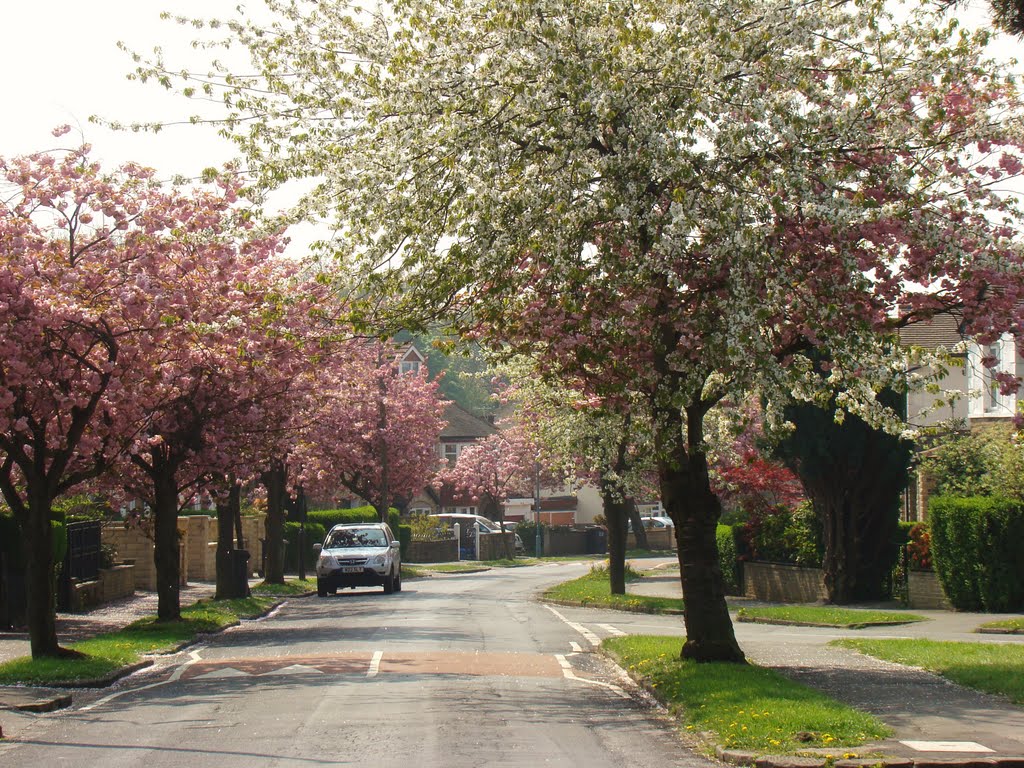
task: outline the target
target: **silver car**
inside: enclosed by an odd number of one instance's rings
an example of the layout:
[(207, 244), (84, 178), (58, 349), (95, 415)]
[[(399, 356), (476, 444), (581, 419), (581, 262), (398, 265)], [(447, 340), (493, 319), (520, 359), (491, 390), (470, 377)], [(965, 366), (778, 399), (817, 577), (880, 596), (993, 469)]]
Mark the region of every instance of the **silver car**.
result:
[(336, 592), (338, 588), (364, 586), (382, 586), (386, 595), (401, 591), (401, 568), (400, 543), (386, 523), (362, 523), (335, 525), (327, 535), (323, 544), (315, 546), (319, 553), (316, 567), (318, 596), (323, 597)]

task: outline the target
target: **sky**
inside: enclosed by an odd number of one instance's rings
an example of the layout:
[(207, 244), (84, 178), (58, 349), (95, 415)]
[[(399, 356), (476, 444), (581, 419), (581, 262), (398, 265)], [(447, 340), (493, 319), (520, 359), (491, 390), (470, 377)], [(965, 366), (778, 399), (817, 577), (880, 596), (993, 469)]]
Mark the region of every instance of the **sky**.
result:
[[(95, 155), (106, 167), (130, 160), (156, 168), (163, 179), (178, 174), (193, 178), (205, 167), (218, 166), (233, 157), (233, 148), (209, 127), (185, 125), (168, 128), (157, 134), (116, 133), (88, 121), (91, 114), (122, 121), (183, 119), (197, 110), (195, 104), (156, 85), (129, 81), (125, 78), (134, 66), (127, 54), (116, 47), (119, 40), (144, 53), (159, 45), (187, 56), (192, 30), (158, 18), (161, 10), (170, 7), (179, 15), (228, 17), (240, 0), (0, 0), (0, 31), (3, 35), (4, 78), (0, 79), (0, 101), (6, 113), (0, 121), (0, 157), (65, 146), (81, 139), (93, 145)], [(1005, 58), (1024, 48), (1024, 43), (1003, 36), (994, 50)], [(972, 4), (957, 12), (969, 21), (985, 19), (984, 2), (972, 0)], [(72, 126), (72, 134), (59, 140), (51, 137), (51, 129), (65, 123)], [(262, 0), (248, 0), (252, 11), (262, 7)]]

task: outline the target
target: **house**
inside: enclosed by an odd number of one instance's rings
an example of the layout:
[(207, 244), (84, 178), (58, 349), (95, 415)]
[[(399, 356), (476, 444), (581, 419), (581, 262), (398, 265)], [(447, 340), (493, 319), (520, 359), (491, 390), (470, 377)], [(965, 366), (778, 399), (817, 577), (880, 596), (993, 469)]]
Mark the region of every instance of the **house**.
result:
[[(1021, 391), (1001, 393), (996, 377), (1000, 372), (1024, 377), (1024, 360), (1018, 352), (1014, 338), (1008, 334), (984, 347), (966, 337), (960, 316), (954, 312), (947, 312), (900, 329), (900, 342), (913, 362), (918, 353), (942, 359), (940, 370), (935, 362), (913, 363), (908, 367), (909, 388), (906, 397), (907, 423), (921, 431), (919, 456), (923, 456), (952, 429), (973, 430), (995, 424), (1009, 424), (1016, 414)], [(911, 520), (924, 519), (931, 487), (928, 478), (917, 474), (913, 479), (905, 500), (905, 518)], [(982, 362), (987, 358), (996, 363), (988, 367)]]
[[(995, 376), (1003, 372), (1024, 377), (1024, 360), (1017, 351), (1015, 340), (1008, 334), (984, 347), (968, 339), (963, 332), (961, 318), (956, 313), (948, 312), (900, 329), (900, 342), (903, 347), (932, 355), (939, 353), (945, 360), (944, 371), (930, 387), (915, 386), (915, 380), (936, 379), (934, 364), (909, 366), (908, 374), (911, 379), (907, 399), (907, 419), (911, 425), (920, 428), (935, 427), (945, 423), (959, 423), (970, 429), (988, 423), (1008, 421), (1016, 415), (1020, 391), (1001, 394)], [(985, 358), (993, 359), (996, 365), (989, 367), (983, 364)]]

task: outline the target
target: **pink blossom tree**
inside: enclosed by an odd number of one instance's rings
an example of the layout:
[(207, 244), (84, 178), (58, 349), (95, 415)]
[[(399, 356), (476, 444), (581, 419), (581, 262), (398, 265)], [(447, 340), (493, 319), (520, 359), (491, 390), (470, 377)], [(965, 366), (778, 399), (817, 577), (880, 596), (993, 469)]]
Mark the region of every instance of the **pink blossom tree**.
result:
[(403, 504), (431, 482), (440, 465), (437, 447), (443, 424), (444, 401), (439, 398), (437, 383), (428, 378), (425, 371), (418, 373), (400, 373), (394, 349), (385, 343), (355, 339), (346, 346), (345, 353), (332, 358), (333, 382), (320, 392), (304, 443), (293, 460), (302, 467), (301, 476), (304, 487), (334, 492), (341, 486), (374, 506), (381, 521), (386, 521), (389, 508), (394, 504)]
[(513, 426), (490, 435), (464, 448), (459, 454), (454, 466), (442, 473), (441, 480), (450, 487), (456, 496), (468, 498), (480, 505), (483, 516), (502, 522), (504, 515), (504, 500), (513, 496), (528, 497), (533, 495), (536, 475), (540, 470), (541, 454), (539, 444), (530, 438), (522, 428)]
[(308, 360), (298, 351), (291, 329), (284, 321), (282, 293), (296, 266), (275, 257), (280, 247), (278, 239), (247, 236), (248, 222), (236, 219), (227, 199), (207, 201), (190, 239), (182, 238), (180, 255), (163, 260), (164, 270), (149, 289), (175, 296), (174, 312), (164, 312), (164, 330), (158, 342), (148, 349), (146, 387), (135, 397), (136, 437), (118, 468), (115, 480), (126, 493), (147, 503), (153, 518), (159, 619), (172, 621), (180, 616), (177, 518), (180, 508), (197, 490), (230, 474), (252, 469), (252, 440), (266, 440), (283, 417), (279, 409), (288, 402), (288, 394)]
[(0, 169), (14, 193), (0, 206), (0, 450), (0, 487), (22, 530), (27, 568), (28, 618), (33, 657), (60, 655), (54, 620), (51, 508), (54, 499), (80, 484), (97, 478), (132, 441), (152, 439), (141, 432), (139, 414), (144, 412), (151, 387), (161, 379), (153, 365), (155, 349), (165, 349), (173, 318), (181, 315), (180, 286), (162, 280), (170, 264), (187, 273), (188, 265), (203, 262), (224, 246), (210, 236), (229, 208), (234, 191), (185, 193), (160, 189), (149, 171), (132, 165), (105, 174), (84, 147), (63, 153), (46, 153), (0, 162)]

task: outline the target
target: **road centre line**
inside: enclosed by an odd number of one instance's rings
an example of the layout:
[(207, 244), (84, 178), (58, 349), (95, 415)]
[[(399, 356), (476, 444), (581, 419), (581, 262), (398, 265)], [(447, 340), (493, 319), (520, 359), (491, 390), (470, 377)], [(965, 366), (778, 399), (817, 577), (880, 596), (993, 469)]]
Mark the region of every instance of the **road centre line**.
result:
[(601, 641), (599, 637), (582, 625), (571, 621), (564, 616), (558, 611), (549, 605), (544, 606), (562, 621), (578, 632), (595, 647), (600, 645)]
[(375, 651), (371, 660), (366, 676), (368, 678), (372, 678), (378, 676), (380, 664), (383, 656), (383, 651)]

